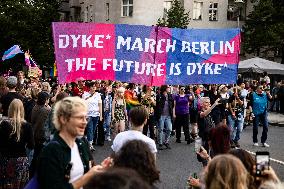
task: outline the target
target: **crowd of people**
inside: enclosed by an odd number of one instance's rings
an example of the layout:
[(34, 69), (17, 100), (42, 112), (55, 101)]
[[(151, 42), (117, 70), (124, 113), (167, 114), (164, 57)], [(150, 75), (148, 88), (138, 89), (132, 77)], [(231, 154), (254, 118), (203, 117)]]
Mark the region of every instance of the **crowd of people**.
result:
[[(281, 182), (271, 167), (263, 172), (263, 177), (255, 177), (255, 162), (252, 156), (240, 148), (242, 129), (251, 123), (253, 127), (252, 145), (266, 147), (271, 146), (267, 143), (268, 123), (268, 111), (284, 112), (283, 98), (284, 94), (284, 81), (280, 82), (273, 87), (267, 77), (258, 82), (250, 83), (239, 78), (236, 85), (164, 85), (157, 87), (129, 83), (106, 81), (87, 81), (83, 78), (79, 78), (74, 82), (63, 85), (51, 80), (42, 81), (37, 78), (25, 78), (24, 72), (20, 71), (17, 76), (0, 77), (0, 96), (1, 110), (0, 133), (0, 189), (20, 189), (25, 187), (49, 189), (56, 188), (86, 188), (91, 189), (114, 188), (157, 188), (160, 177), (160, 173), (156, 166), (156, 151), (171, 150), (171, 137), (175, 137), (175, 143), (182, 143), (181, 128), (183, 128), (185, 143), (190, 144), (199, 141), (201, 146), (196, 149), (197, 160), (201, 162), (204, 168), (200, 178), (188, 177), (189, 187), (212, 189), (218, 188), (222, 189), (271, 188), (281, 188)], [(106, 140), (112, 142), (113, 153), (100, 164), (96, 164), (92, 153), (97, 145), (103, 146)], [(258, 132), (259, 124), (263, 125), (259, 144)]]

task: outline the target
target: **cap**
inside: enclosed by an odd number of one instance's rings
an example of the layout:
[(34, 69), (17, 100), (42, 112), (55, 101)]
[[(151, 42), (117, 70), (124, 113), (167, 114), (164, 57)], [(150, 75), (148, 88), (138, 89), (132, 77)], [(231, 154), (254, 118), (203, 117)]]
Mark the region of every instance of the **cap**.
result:
[(9, 76), (7, 80), (7, 86), (11, 88), (12, 87), (16, 87), (17, 85), (17, 78), (14, 76)]
[(38, 99), (37, 97), (38, 101), (44, 102), (51, 97), (50, 96), (47, 92), (46, 92), (42, 91), (38, 93)]
[(223, 90), (222, 89), (226, 87), (226, 85), (221, 85), (219, 88), (219, 92)]

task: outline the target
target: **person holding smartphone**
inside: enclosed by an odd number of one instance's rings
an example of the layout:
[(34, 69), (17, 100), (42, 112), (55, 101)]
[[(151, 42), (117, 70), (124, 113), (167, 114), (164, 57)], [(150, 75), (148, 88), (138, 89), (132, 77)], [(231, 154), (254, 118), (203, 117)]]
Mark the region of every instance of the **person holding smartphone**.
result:
[(258, 136), (258, 126), (260, 121), (262, 121), (263, 127), (263, 129), (261, 139), (261, 143), (263, 147), (268, 147), (270, 146), (266, 143), (267, 137), (268, 128), (268, 124), (267, 115), (268, 117), (267, 110), (267, 105), (268, 100), (272, 99), (272, 97), (269, 91), (264, 92), (263, 90), (263, 86), (259, 85), (256, 90), (256, 91), (252, 93), (250, 101), (250, 105), (249, 107), (252, 112), (252, 117), (254, 117), (253, 124), (253, 145), (255, 146), (259, 146), (258, 141), (257, 134)]
[(231, 95), (228, 101), (229, 103), (228, 120), (228, 124), (231, 129), (231, 146), (232, 148), (236, 147), (240, 147), (239, 142), (238, 142), (240, 139), (240, 134), (243, 128), (244, 118), (243, 97), (241, 97), (238, 91), (238, 88), (234, 88), (233, 91), (233, 95)]

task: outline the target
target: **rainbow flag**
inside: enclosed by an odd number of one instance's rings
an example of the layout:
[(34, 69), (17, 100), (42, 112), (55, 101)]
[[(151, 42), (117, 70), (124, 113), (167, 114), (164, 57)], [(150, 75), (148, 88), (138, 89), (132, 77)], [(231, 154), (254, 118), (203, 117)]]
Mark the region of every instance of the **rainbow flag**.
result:
[(132, 92), (128, 90), (126, 90), (124, 94), (125, 99), (127, 108), (127, 110), (129, 110), (133, 107), (140, 105), (139, 101), (137, 100), (139, 99), (134, 99), (133, 96), (133, 92)]
[(4, 53), (2, 59), (2, 61), (12, 58), (16, 55), (20, 53), (25, 53), (20, 49), (19, 45), (15, 45), (13, 46), (6, 51)]
[(50, 76), (56, 77), (54, 76), (57, 76), (57, 69), (56, 64), (55, 62), (52, 69), (51, 67)]

